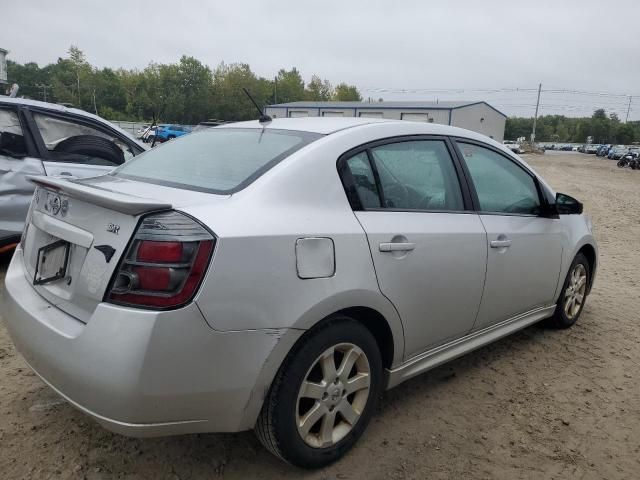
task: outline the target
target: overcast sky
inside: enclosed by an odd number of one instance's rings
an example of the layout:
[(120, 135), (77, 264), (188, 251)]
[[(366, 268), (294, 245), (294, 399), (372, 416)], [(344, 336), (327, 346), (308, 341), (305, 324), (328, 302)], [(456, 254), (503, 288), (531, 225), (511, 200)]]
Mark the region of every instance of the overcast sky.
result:
[[(573, 90), (634, 95), (631, 118), (640, 120), (640, 0), (538, 0), (534, 1), (508, 0), (396, 0), (252, 1), (174, 0), (136, 1), (25, 0), (4, 3), (0, 20), (0, 47), (10, 50), (9, 58), (19, 62), (34, 61), (42, 65), (56, 61), (73, 44), (81, 48), (94, 66), (143, 68), (150, 62), (175, 62), (184, 54), (193, 56), (214, 68), (219, 62), (247, 62), (258, 75), (272, 77), (279, 68), (297, 67), (307, 81), (314, 72), (334, 83), (344, 81), (357, 85), (364, 97), (404, 100), (461, 99), (487, 100), (508, 114), (534, 115), (535, 91), (511, 92), (506, 88), (535, 89), (541, 81), (545, 90)], [(625, 116), (628, 98), (542, 91), (542, 113), (583, 114), (601, 106)], [(437, 92), (432, 90), (456, 88), (462, 92)]]

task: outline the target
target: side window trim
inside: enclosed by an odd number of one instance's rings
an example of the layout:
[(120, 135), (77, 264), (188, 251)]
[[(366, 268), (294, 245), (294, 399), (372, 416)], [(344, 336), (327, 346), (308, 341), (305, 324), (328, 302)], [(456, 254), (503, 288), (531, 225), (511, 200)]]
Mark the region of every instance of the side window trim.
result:
[(48, 160), (49, 152), (46, 146), (35, 121), (29, 108), (23, 108), (22, 111), (24, 118), (32, 137), (35, 147), (38, 153), (38, 157), (43, 161)]
[[(545, 213), (549, 211), (549, 204), (546, 197), (543, 192), (540, 182), (536, 175), (524, 166), (498, 149), (492, 146), (476, 140), (463, 137), (450, 137), (455, 148), (455, 152), (465, 176), (472, 199), (473, 203), (473, 207), (476, 212), (485, 215), (516, 216), (525, 217), (548, 217)], [(477, 146), (491, 151), (501, 156), (519, 168), (532, 178), (538, 195), (538, 199), (542, 208), (542, 212), (540, 215), (516, 213), (483, 211), (480, 207), (480, 204), (475, 185), (472, 179), (465, 160), (459, 145), (461, 143), (465, 143)]]
[(367, 157), (372, 170), (381, 207), (378, 209), (367, 209), (370, 210), (383, 210), (385, 209), (384, 205), (386, 204), (385, 200), (384, 191), (381, 182), (380, 177), (377, 166), (375, 160), (371, 151), (371, 147), (368, 147), (366, 150)]
[[(339, 175), (343, 178), (342, 172), (347, 172), (347, 181), (353, 183), (349, 169), (346, 163), (348, 159), (366, 150), (370, 165), (373, 172), (380, 199), (380, 204), (384, 206), (384, 198), (376, 165), (371, 150), (380, 146), (397, 143), (420, 141), (443, 141), (453, 164), (463, 201), (463, 210), (431, 210), (399, 209), (382, 207), (378, 208), (363, 208), (358, 198), (356, 206), (351, 200), (346, 192), (347, 196), (354, 211), (386, 211), (426, 213), (462, 213), (466, 214), (476, 211), (472, 193), (463, 162), (460, 162), (456, 146), (448, 136), (418, 134), (420, 135), (407, 135), (383, 138), (362, 144), (343, 153), (337, 160), (337, 167)], [(347, 193), (347, 186), (344, 179), (342, 183)]]

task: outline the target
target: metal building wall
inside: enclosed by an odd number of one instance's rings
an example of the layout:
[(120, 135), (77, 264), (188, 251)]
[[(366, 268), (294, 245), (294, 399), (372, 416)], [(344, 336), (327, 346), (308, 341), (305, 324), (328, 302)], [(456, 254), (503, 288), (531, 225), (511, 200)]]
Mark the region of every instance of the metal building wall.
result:
[(488, 136), (499, 142), (503, 142), (506, 119), (506, 117), (484, 103), (457, 108), (452, 110), (452, 114), (451, 125), (474, 131)]

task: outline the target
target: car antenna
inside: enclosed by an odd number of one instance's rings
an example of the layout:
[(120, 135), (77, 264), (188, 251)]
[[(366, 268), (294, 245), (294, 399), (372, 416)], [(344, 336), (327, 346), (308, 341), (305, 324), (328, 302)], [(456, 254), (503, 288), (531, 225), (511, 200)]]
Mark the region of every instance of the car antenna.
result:
[(257, 103), (246, 88), (243, 87), (242, 89), (254, 105), (260, 114), (260, 116), (258, 120), (260, 123), (267, 123), (272, 121), (272, 118), (264, 113)]

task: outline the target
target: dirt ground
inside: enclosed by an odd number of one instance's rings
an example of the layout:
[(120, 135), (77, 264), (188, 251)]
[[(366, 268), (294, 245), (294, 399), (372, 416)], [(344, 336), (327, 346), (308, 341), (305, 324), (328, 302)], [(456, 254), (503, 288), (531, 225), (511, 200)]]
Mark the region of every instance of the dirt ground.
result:
[[(156, 439), (131, 439), (109, 433), (53, 394), (27, 367), (14, 348), (0, 319), (0, 477), (4, 479), (32, 478), (145, 479), (255, 478), (266, 479), (402, 479), (406, 478), (567, 479), (640, 479), (640, 188), (640, 172), (616, 168), (615, 162), (599, 159), (592, 155), (553, 152), (526, 158), (558, 190), (582, 199), (594, 222), (600, 249), (600, 269), (580, 323), (568, 331), (553, 331), (534, 326), (412, 380), (383, 395), (380, 407), (362, 440), (344, 459), (324, 470), (309, 472), (290, 467), (273, 458), (262, 448), (252, 433), (195, 435)], [(0, 266), (3, 275), (8, 259)]]

